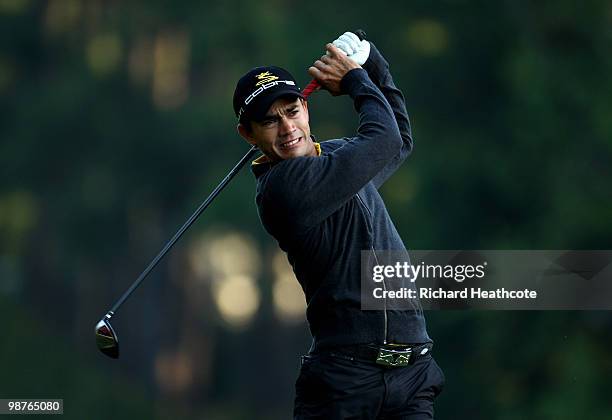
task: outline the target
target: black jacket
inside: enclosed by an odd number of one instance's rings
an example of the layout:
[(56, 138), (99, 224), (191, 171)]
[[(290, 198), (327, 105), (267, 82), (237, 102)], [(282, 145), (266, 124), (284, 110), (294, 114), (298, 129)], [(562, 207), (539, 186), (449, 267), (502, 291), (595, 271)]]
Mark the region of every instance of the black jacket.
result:
[(405, 159), (412, 149), (411, 129), (402, 94), (395, 86), (385, 60), (372, 44), (370, 56), (362, 69), (355, 69), (346, 74), (341, 83), (342, 91), (351, 95), (360, 120), (357, 136), (321, 142), (321, 156), (296, 158), (274, 163), (253, 164), (252, 169), (257, 179), (256, 201), (262, 224), (284, 250), (305, 293), (307, 302), (307, 318), (317, 349), (363, 343), (423, 343), (431, 341), (427, 334), (422, 310), (361, 310), (361, 250), (406, 250), (388, 214), (378, 189)]

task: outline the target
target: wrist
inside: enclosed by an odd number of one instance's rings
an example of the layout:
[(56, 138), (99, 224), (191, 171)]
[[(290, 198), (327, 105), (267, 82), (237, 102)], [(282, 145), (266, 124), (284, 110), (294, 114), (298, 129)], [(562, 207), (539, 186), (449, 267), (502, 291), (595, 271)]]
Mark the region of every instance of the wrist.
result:
[(384, 73), (388, 71), (389, 65), (388, 63), (376, 47), (374, 43), (370, 42), (370, 53), (368, 59), (364, 64), (363, 67), (369, 74), (373, 81), (378, 81)]
[(364, 78), (368, 78), (367, 72), (363, 68), (360, 67), (349, 70), (343, 77), (340, 82), (340, 88), (341, 92), (351, 95), (356, 88), (362, 84)]

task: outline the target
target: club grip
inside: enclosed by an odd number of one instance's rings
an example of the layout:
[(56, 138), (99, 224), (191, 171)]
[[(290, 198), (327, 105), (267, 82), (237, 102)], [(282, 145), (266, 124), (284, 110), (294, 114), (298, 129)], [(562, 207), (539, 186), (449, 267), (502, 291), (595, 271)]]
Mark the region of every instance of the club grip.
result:
[[(319, 84), (315, 79), (312, 79), (308, 84), (302, 91), (302, 95), (306, 98), (308, 98), (314, 91), (319, 90), (321, 86)], [(364, 40), (366, 38), (366, 34), (364, 30), (360, 29), (356, 29), (358, 30), (351, 31), (358, 36), (360, 40)]]
[(314, 79), (312, 79), (308, 84), (302, 91), (302, 95), (306, 98), (307, 98), (315, 91), (321, 88), (318, 82)]

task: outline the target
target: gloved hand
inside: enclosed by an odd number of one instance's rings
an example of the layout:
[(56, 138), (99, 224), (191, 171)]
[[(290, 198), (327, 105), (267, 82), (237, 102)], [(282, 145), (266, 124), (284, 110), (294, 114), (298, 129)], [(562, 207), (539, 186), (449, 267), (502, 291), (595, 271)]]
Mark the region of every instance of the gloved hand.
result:
[(360, 40), (358, 36), (351, 32), (346, 32), (332, 42), (333, 44), (347, 55), (351, 59), (360, 65), (363, 65), (368, 59), (370, 52), (370, 43), (366, 40)]

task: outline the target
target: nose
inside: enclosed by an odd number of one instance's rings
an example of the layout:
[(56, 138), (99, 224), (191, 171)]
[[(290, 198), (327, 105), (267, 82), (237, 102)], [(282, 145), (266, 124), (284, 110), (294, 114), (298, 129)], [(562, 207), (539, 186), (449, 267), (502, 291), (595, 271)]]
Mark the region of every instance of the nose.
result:
[(279, 135), (284, 136), (291, 133), (295, 130), (295, 126), (294, 122), (290, 119), (283, 116), (280, 120), (280, 131)]

